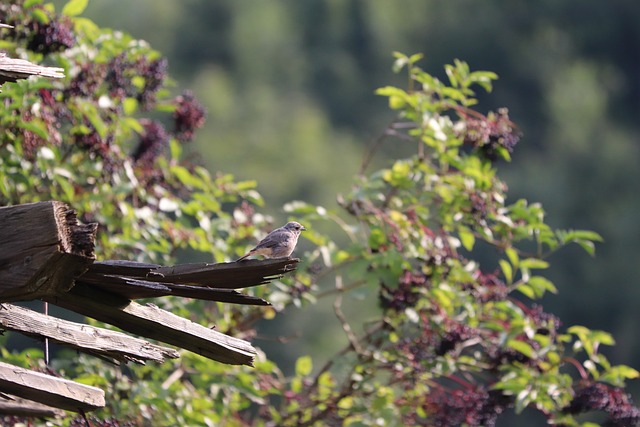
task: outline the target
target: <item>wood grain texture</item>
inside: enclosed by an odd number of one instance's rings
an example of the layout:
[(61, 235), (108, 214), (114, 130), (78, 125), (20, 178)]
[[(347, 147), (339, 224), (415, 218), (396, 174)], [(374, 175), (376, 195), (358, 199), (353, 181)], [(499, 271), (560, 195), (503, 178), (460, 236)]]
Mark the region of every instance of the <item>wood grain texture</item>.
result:
[(29, 400), (20, 398), (15, 396), (7, 396), (9, 399), (0, 399), (0, 414), (30, 417), (59, 417), (64, 416), (65, 412), (63, 410)]
[(104, 392), (100, 389), (42, 373), (32, 371), (5, 363), (0, 361), (0, 391), (51, 406), (75, 412), (94, 410), (105, 406)]
[(64, 78), (63, 68), (41, 66), (22, 59), (15, 59), (6, 56), (6, 53), (0, 53), (0, 85), (7, 82), (15, 82), (20, 79), (24, 79), (34, 75), (37, 76), (52, 78)]
[(76, 287), (66, 294), (55, 296), (47, 296), (46, 300), (56, 305), (115, 326), (125, 331), (180, 347), (219, 362), (236, 365), (252, 365), (256, 351), (250, 343), (224, 334), (163, 310), (152, 304), (142, 305), (103, 291), (98, 289)]
[(0, 208), (0, 285), (0, 302), (9, 301), (37, 299), (44, 295), (69, 290), (73, 285), (74, 279), (85, 271), (94, 259), (94, 241), (97, 224), (79, 225), (74, 212), (61, 202), (49, 201)]
[(0, 311), (0, 326), (5, 329), (17, 331), (29, 336), (40, 338), (48, 338), (57, 343), (75, 348), (80, 351), (124, 362), (131, 361), (142, 363), (147, 360), (161, 362), (168, 358), (179, 358), (177, 350), (156, 345), (140, 339), (118, 332), (72, 322), (45, 315), (26, 308), (4, 303)]
[(130, 299), (157, 297), (169, 295), (238, 304), (271, 305), (265, 300), (235, 291), (235, 289), (244, 288), (265, 284), (295, 270), (299, 260), (295, 258), (280, 258), (282, 259), (252, 260), (242, 262), (216, 263), (191, 263), (165, 267), (158, 265), (119, 260), (97, 262), (91, 265), (83, 275), (76, 280), (76, 287), (86, 286), (100, 288)]

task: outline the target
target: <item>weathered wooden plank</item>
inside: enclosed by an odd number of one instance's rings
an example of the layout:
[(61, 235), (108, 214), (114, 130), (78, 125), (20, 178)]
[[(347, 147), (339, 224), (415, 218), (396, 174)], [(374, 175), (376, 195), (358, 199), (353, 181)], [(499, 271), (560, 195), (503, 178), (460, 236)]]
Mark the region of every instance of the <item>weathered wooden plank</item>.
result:
[(152, 344), (144, 340), (118, 332), (72, 322), (45, 315), (26, 308), (4, 303), (0, 311), (0, 326), (6, 329), (17, 331), (27, 335), (42, 338), (46, 337), (57, 343), (75, 348), (82, 351), (122, 361), (133, 361), (141, 363), (147, 360), (162, 362), (166, 358), (179, 358), (178, 352), (173, 349)]
[(153, 270), (147, 275), (147, 280), (156, 281), (166, 283), (196, 284), (218, 288), (234, 289), (264, 284), (281, 277), (286, 273), (295, 270), (296, 264), (300, 261), (296, 258), (281, 258), (277, 259), (255, 260), (244, 261), (240, 263), (234, 262), (211, 264), (207, 263), (193, 264), (181, 264), (173, 266), (161, 267)]
[(84, 275), (76, 281), (76, 287), (90, 286), (100, 288), (106, 291), (131, 299), (150, 298), (170, 295), (197, 299), (237, 304), (256, 305), (271, 305), (264, 299), (240, 293), (234, 290), (169, 283), (162, 283), (122, 276), (106, 275), (93, 275)]
[(59, 417), (64, 416), (65, 412), (63, 410), (25, 399), (20, 398), (13, 396), (6, 396), (10, 399), (4, 399), (0, 398), (0, 414), (29, 417)]
[(98, 388), (81, 384), (64, 379), (14, 366), (0, 361), (0, 391), (44, 404), (50, 406), (76, 412), (94, 410), (105, 406), (104, 391)]
[(73, 285), (73, 280), (82, 273), (93, 261), (94, 240), (97, 224), (79, 225), (75, 213), (61, 202), (49, 201), (0, 208), (0, 283), (0, 302), (7, 301), (36, 299), (44, 295), (69, 290)]
[(238, 263), (234, 262), (224, 263), (190, 263), (164, 267), (152, 264), (138, 263), (127, 261), (104, 261), (94, 263), (78, 280), (93, 284), (109, 283), (103, 278), (117, 276), (167, 284), (179, 284), (221, 289), (235, 289), (261, 285), (280, 277), (289, 272), (294, 271), (299, 260), (295, 258), (280, 258), (282, 259), (249, 260)]
[[(27, 78), (33, 75), (52, 78), (64, 78), (64, 69), (56, 67), (47, 67), (38, 65), (22, 59), (7, 58), (6, 53), (0, 53), (0, 85), (6, 82), (14, 82), (18, 80)], [(2, 25), (2, 27), (6, 27), (6, 25)]]
[(56, 305), (118, 327), (129, 332), (180, 347), (222, 363), (238, 365), (252, 365), (256, 350), (246, 341), (229, 336), (163, 310), (152, 304), (142, 305), (95, 288), (77, 287), (67, 293), (56, 296), (46, 296), (46, 300)]

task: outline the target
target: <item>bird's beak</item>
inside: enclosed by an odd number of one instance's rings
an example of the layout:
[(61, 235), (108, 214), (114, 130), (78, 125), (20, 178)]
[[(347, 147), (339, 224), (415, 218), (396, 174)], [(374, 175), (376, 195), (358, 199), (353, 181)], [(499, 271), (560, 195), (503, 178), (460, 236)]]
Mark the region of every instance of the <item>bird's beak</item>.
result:
[(301, 231), (306, 231), (307, 229), (303, 226), (301, 226)]

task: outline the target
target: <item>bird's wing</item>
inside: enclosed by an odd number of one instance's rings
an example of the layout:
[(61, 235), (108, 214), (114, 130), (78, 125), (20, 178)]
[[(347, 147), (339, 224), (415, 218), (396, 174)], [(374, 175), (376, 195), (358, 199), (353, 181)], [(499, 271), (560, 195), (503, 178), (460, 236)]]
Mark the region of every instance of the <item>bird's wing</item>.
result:
[(272, 232), (265, 237), (254, 249), (261, 248), (272, 248), (283, 245), (288, 241), (290, 232), (281, 229), (277, 229)]

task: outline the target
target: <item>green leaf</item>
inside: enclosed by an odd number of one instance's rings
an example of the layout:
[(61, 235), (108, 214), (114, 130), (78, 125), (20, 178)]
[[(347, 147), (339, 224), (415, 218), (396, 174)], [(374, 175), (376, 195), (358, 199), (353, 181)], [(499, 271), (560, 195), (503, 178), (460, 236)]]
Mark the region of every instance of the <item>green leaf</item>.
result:
[(345, 397), (339, 400), (338, 403), (338, 408), (343, 409), (350, 410), (353, 406), (353, 397), (351, 396), (345, 396)]
[(132, 117), (125, 117), (121, 118), (121, 124), (122, 124), (124, 128), (128, 128), (140, 134), (144, 133), (144, 129), (143, 127), (138, 120)]
[(590, 358), (594, 358), (596, 355), (596, 350), (600, 344), (607, 345), (614, 345), (615, 341), (610, 333), (599, 330), (591, 330), (583, 326), (577, 325), (569, 327), (567, 331), (571, 334), (576, 335), (578, 341), (574, 345), (574, 350), (579, 350), (580, 348), (584, 348)]
[(123, 112), (127, 115), (131, 115), (134, 114), (137, 110), (138, 106), (138, 102), (135, 98), (127, 97), (122, 101)]
[(527, 258), (525, 259), (520, 261), (520, 268), (523, 269), (545, 269), (549, 267), (549, 263), (543, 260), (536, 258)]
[(595, 253), (595, 246), (594, 242), (602, 242), (603, 238), (598, 233), (587, 230), (557, 230), (556, 235), (562, 244), (575, 243), (581, 246), (589, 255), (593, 256)]
[(505, 252), (510, 262), (514, 269), (518, 269), (519, 267), (519, 257), (517, 252), (514, 248), (510, 247), (505, 250)]
[(50, 20), (48, 16), (44, 10), (39, 8), (36, 8), (30, 11), (30, 12), (34, 19), (38, 22), (42, 24), (47, 24), (51, 21)]
[(386, 243), (387, 239), (383, 231), (378, 228), (374, 228), (371, 232), (369, 236), (369, 247), (375, 250), (379, 249), (382, 245)]
[(520, 292), (526, 296), (531, 299), (536, 299), (536, 294), (532, 287), (525, 283), (520, 283), (517, 287), (516, 289)]
[(42, 3), (43, 0), (26, 0), (23, 5), (24, 8), (26, 9), (31, 8), (31, 7)]
[(587, 230), (574, 230), (560, 231), (559, 229), (558, 234), (563, 236), (562, 237), (563, 242), (566, 242), (578, 240), (588, 240), (598, 242), (603, 242), (604, 240), (601, 235), (593, 231)]
[(202, 181), (194, 175), (186, 168), (182, 166), (172, 166), (170, 170), (176, 177), (180, 182), (187, 186), (195, 188), (203, 188), (204, 185)]
[(554, 284), (548, 279), (544, 277), (540, 276), (533, 276), (526, 282), (535, 289), (539, 289), (543, 292), (539, 295), (541, 296), (547, 291), (554, 294), (558, 293), (558, 290)]
[(297, 359), (295, 367), (295, 372), (297, 376), (305, 376), (309, 375), (312, 371), (313, 366), (311, 356), (302, 356)]
[(171, 159), (177, 160), (181, 159), (182, 153), (182, 144), (181, 144), (176, 140), (171, 138), (170, 143), (170, 151)]
[(88, 0), (70, 0), (63, 8), (61, 14), (68, 16), (76, 16), (81, 14), (85, 9), (88, 3)]
[(542, 297), (545, 292), (557, 293), (557, 289), (553, 283), (547, 279), (541, 276), (533, 276), (526, 282), (535, 292), (538, 297)]
[(504, 276), (507, 283), (510, 284), (513, 282), (513, 270), (511, 264), (507, 261), (503, 259), (501, 259), (500, 261), (499, 259), (499, 264), (502, 270)]
[(461, 226), (458, 231), (460, 240), (464, 248), (469, 251), (472, 251), (475, 243), (475, 237), (472, 231), (466, 227)]
[(636, 379), (640, 377), (640, 372), (633, 368), (629, 366), (625, 365), (617, 365), (603, 372), (600, 378), (600, 381), (604, 381), (618, 387), (624, 387), (625, 380), (630, 379)]
[(80, 17), (76, 17), (74, 20), (75, 26), (77, 31), (82, 34), (83, 33), (90, 40), (95, 40), (101, 35), (101, 31), (99, 27), (91, 20), (86, 18)]
[(516, 395), (515, 404), (515, 413), (520, 414), (529, 404), (532, 400), (531, 395), (531, 390), (528, 388), (522, 390)]
[(518, 340), (510, 340), (506, 343), (507, 347), (508, 347), (534, 360), (536, 357), (535, 351), (531, 345), (524, 341)]
[(24, 121), (18, 122), (18, 126), (28, 131), (32, 132), (42, 139), (48, 139), (48, 134), (46, 126), (42, 120), (38, 119), (33, 119), (27, 122)]

